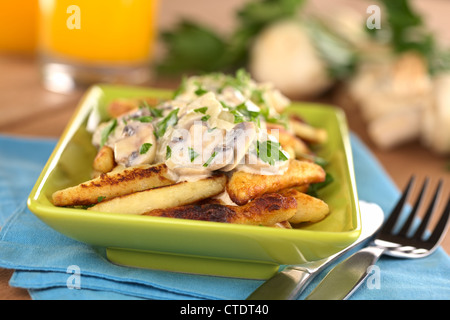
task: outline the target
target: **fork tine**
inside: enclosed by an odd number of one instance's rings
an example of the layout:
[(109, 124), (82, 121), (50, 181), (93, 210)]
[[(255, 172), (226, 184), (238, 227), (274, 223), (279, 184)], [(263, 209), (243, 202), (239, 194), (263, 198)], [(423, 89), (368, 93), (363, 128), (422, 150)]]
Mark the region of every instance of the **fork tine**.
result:
[(425, 215), (423, 218), (421, 223), (415, 232), (412, 237), (417, 239), (421, 239), (425, 233), (427, 227), (431, 217), (433, 215), (434, 209), (435, 209), (442, 185), (442, 180), (440, 180), (436, 188), (436, 190), (427, 210)]
[(397, 220), (401, 213), (407, 198), (410, 192), (413, 183), (416, 177), (412, 176), (409, 181), (403, 192), (402, 196), (401, 197), (398, 201), (395, 207), (391, 212), (390, 215), (382, 229), (383, 232), (392, 232), (392, 230), (396, 224)]
[(447, 202), (447, 203), (447, 204), (443, 212), (430, 237), (427, 241), (434, 245), (440, 243), (440, 242), (446, 231), (449, 224), (450, 219), (450, 196)]
[(402, 227), (398, 234), (402, 236), (407, 236), (409, 230), (417, 214), (418, 209), (420, 206), (422, 202), (424, 193), (427, 188), (429, 180), (430, 179), (426, 178), (423, 184), (422, 188), (413, 208), (409, 214), (407, 220)]

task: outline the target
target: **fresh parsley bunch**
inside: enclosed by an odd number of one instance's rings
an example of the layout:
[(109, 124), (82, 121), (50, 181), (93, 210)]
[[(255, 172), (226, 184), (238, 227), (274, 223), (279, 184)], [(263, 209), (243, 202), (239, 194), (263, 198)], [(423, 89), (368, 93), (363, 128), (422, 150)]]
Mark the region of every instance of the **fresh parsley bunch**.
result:
[(422, 17), (418, 12), (414, 11), (409, 0), (378, 0), (384, 7), (386, 15), (385, 15), (381, 30), (373, 29), (365, 29), (370, 33), (374, 40), (391, 44), (393, 51), (399, 53), (410, 51), (414, 51), (422, 55), (426, 59), (431, 74), (445, 70), (450, 70), (450, 51), (439, 47), (434, 36), (431, 31), (426, 28)]
[(162, 32), (161, 38), (166, 47), (167, 53), (163, 60), (157, 65), (157, 71), (162, 74), (205, 73), (215, 71), (233, 71), (246, 66), (248, 59), (249, 46), (253, 38), (260, 33), (263, 28), (276, 21), (282, 19), (292, 17), (297, 13), (304, 0), (261, 0), (248, 2), (236, 13), (237, 23), (237, 28), (228, 36), (219, 35), (214, 29), (188, 20), (181, 21), (174, 30)]

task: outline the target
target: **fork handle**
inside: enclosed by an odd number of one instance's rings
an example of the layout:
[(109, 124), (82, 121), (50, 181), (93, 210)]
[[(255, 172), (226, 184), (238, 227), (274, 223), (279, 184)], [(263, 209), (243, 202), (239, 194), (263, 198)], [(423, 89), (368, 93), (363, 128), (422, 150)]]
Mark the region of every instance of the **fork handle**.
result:
[(293, 267), (287, 267), (282, 271), (277, 273), (273, 277), (266, 281), (251, 294), (246, 300), (290, 300), (295, 299), (312, 279), (312, 274), (305, 270)]
[(375, 264), (386, 249), (374, 246), (370, 246), (358, 251), (332, 269), (323, 279), (319, 284), (306, 298), (306, 300), (341, 300), (348, 299), (359, 287), (369, 274), (369, 268)]

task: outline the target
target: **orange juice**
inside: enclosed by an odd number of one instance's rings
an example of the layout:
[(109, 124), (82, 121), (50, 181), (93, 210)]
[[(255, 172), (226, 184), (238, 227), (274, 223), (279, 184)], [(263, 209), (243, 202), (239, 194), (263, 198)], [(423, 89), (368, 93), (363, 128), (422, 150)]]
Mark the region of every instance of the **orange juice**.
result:
[(156, 36), (155, 32), (157, 4), (157, 0), (40, 0), (40, 17), (39, 50), (43, 55), (89, 65), (133, 65), (148, 61), (152, 55)]
[(2, 0), (0, 2), (1, 6), (0, 11), (0, 52), (27, 53), (33, 53), (35, 49), (37, 34), (36, 30), (37, 28), (36, 23), (38, 11), (38, 0), (16, 0), (10, 1)]

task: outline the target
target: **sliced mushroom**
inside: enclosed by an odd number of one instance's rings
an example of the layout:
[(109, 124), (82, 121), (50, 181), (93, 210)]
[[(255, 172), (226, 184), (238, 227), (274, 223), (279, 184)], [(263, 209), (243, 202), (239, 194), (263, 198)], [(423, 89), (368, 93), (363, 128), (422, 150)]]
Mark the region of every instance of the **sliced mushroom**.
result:
[(235, 169), (238, 164), (244, 163), (244, 159), (247, 152), (250, 146), (255, 139), (257, 134), (256, 131), (256, 125), (252, 122), (243, 122), (236, 125), (233, 130), (231, 130), (227, 136), (225, 143), (225, 146), (233, 148), (234, 154), (233, 161), (220, 170), (227, 172)]
[[(210, 173), (210, 169), (202, 165), (200, 155), (195, 150), (190, 147), (189, 139), (173, 139), (168, 145), (171, 151), (170, 157), (167, 158), (165, 162), (168, 168), (178, 176), (178, 181), (184, 181), (198, 178), (202, 176), (208, 176)], [(192, 156), (192, 152), (194, 152), (195, 156)]]
[[(265, 132), (261, 131), (256, 141), (251, 144), (246, 154), (245, 155), (244, 164), (240, 165), (237, 170), (258, 174), (267, 175), (282, 174), (286, 171), (288, 167), (289, 161), (285, 161), (291, 157), (286, 150), (281, 147), (278, 151), (283, 154), (285, 159), (279, 159), (279, 155), (273, 154), (275, 150), (271, 149), (273, 155), (272, 160), (270, 163), (263, 160), (260, 153), (265, 152), (264, 150), (261, 150), (261, 143), (265, 141), (271, 141), (275, 144), (270, 146), (273, 147), (279, 143), (277, 139), (273, 136)], [(258, 149), (258, 140), (260, 144), (259, 151)]]
[(130, 121), (123, 129), (122, 134), (122, 138), (116, 141), (114, 145), (114, 149), (115, 159), (118, 164), (121, 164), (127, 167), (141, 164), (152, 163), (155, 158), (156, 152), (156, 139), (154, 135), (154, 126), (150, 123), (143, 123), (139, 121)]
[(219, 170), (225, 171), (222, 169), (228, 164), (233, 162), (234, 160), (234, 150), (232, 147), (221, 145), (223, 146), (217, 146), (211, 154), (210, 158), (207, 159), (205, 163), (207, 168), (212, 171)]

